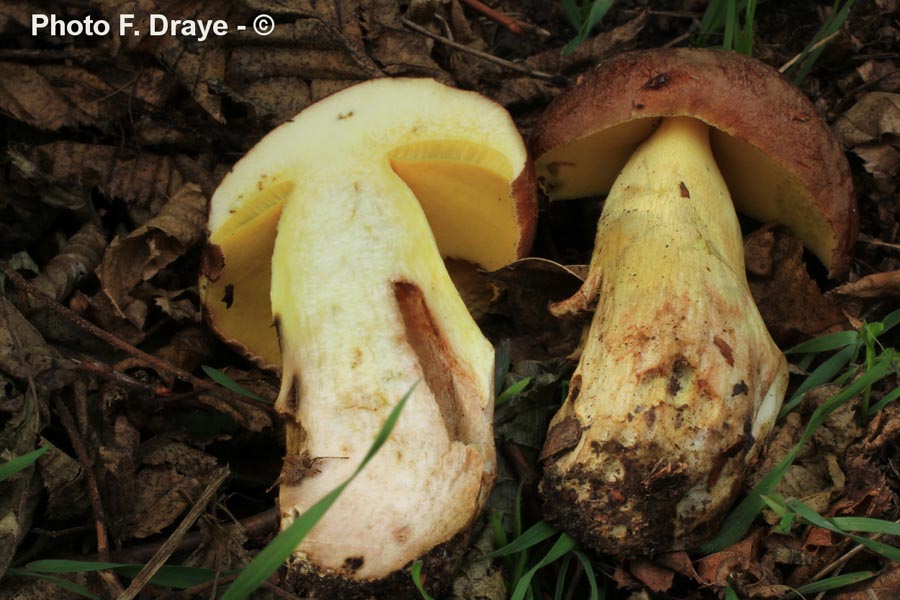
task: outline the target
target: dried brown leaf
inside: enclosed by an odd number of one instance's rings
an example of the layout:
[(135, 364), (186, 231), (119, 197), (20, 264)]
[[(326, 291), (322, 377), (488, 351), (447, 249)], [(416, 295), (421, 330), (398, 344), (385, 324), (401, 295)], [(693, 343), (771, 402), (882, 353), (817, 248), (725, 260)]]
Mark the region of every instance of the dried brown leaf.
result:
[(196, 524), (202, 536), (202, 540), (196, 550), (180, 564), (187, 566), (227, 571), (240, 569), (248, 564), (252, 557), (244, 546), (247, 541), (247, 537), (239, 523), (224, 526), (220, 523), (211, 519), (200, 519)]
[[(563, 56), (558, 48), (543, 51), (525, 59), (524, 64), (534, 70), (562, 76), (591, 66), (613, 55), (633, 48), (637, 37), (647, 23), (647, 13), (642, 13), (626, 23), (608, 31), (602, 32), (588, 39), (572, 54)], [(488, 92), (494, 100), (507, 107), (519, 104), (544, 104), (562, 91), (561, 87), (546, 81), (529, 77), (515, 77), (504, 80), (499, 89)], [(483, 65), (486, 71), (493, 68)]]
[(270, 120), (274, 125), (288, 120), (312, 103), (312, 98), (309, 84), (304, 79), (297, 77), (269, 77), (261, 79), (253, 79), (234, 90), (225, 91), (232, 99), (248, 106), (254, 111), (254, 118), (265, 121)]
[(7, 29), (11, 29), (16, 25), (23, 27), (30, 27), (32, 11), (27, 4), (13, 0), (0, 0), (0, 32), (6, 32)]
[(33, 147), (24, 153), (50, 182), (61, 185), (88, 189), (96, 187), (108, 198), (119, 198), (127, 201), (129, 216), (136, 225), (141, 225), (158, 212), (163, 204), (186, 183), (172, 156), (144, 152), (138, 153), (129, 153), (117, 147), (61, 141)]
[(84, 307), (85, 316), (95, 323), (102, 329), (114, 335), (129, 344), (136, 345), (143, 341), (146, 335), (144, 328), (149, 311), (147, 303), (141, 300), (128, 296), (118, 306), (113, 304), (112, 300), (104, 293), (98, 293), (89, 297), (77, 292), (72, 301)]
[(854, 148), (853, 152), (859, 156), (863, 161), (864, 168), (878, 180), (885, 180), (894, 178), (900, 171), (900, 152), (896, 146), (885, 144), (880, 144), (876, 145), (861, 145)]
[[(94, 223), (88, 223), (72, 236), (60, 249), (59, 253), (44, 266), (39, 275), (31, 281), (32, 286), (57, 301), (65, 300), (80, 282), (97, 267), (106, 244), (106, 236), (104, 231)], [(33, 298), (29, 304), (34, 305)]]
[(851, 283), (846, 283), (833, 289), (830, 293), (855, 298), (887, 298), (900, 296), (900, 271), (888, 271), (884, 273), (875, 273), (862, 277)]
[[(849, 328), (843, 313), (820, 291), (817, 285), (807, 272), (803, 258), (803, 244), (780, 227), (772, 229), (766, 227), (750, 234), (745, 241), (746, 254), (751, 258), (747, 268), (751, 273), (749, 280), (750, 288), (758, 308), (774, 340), (781, 346), (790, 346), (808, 338)], [(774, 244), (764, 239), (774, 233)], [(752, 275), (769, 271), (769, 276)], [(771, 253), (767, 258), (763, 252), (771, 248)], [(756, 239), (763, 235), (762, 242)]]
[(762, 579), (762, 566), (759, 561), (760, 543), (760, 535), (757, 530), (743, 540), (721, 551), (705, 557), (696, 562), (695, 566), (701, 581), (706, 584), (724, 587), (729, 584), (735, 573), (750, 574), (755, 577), (757, 581)]
[(54, 447), (39, 459), (39, 468), (42, 482), (47, 495), (47, 502), (46, 513), (51, 519), (58, 520), (72, 519), (86, 515), (89, 511), (90, 506), (84, 482), (83, 472), (79, 462), (58, 448)]
[[(0, 296), (0, 371), (21, 382), (34, 383), (38, 395), (46, 401), (45, 393), (58, 390), (70, 384), (74, 379), (74, 375), (68, 363), (64, 362), (57, 352), (45, 342), (40, 333), (26, 320), (15, 306), (4, 296)], [(14, 448), (18, 445), (15, 440), (4, 440), (0, 438), (0, 448)]]
[(511, 353), (514, 362), (523, 359), (540, 360), (570, 355), (578, 346), (587, 319), (557, 319), (547, 310), (550, 303), (569, 297), (581, 286), (582, 276), (573, 269), (545, 259), (527, 258), (515, 262), (488, 275), (498, 288), (500, 299), (492, 309), (494, 313), (501, 314), (511, 319), (514, 325)]
[(693, 562), (687, 552), (676, 552), (666, 553), (659, 556), (656, 562), (670, 570), (689, 578), (699, 581), (697, 573), (693, 566)]
[(142, 538), (157, 533), (175, 522), (182, 513), (192, 505), (192, 500), (207, 486), (209, 477), (218, 465), (218, 460), (198, 449), (181, 442), (171, 441), (150, 449), (140, 449), (145, 453), (142, 461), (143, 465), (135, 476), (135, 493), (128, 520), (128, 536)]
[(131, 509), (126, 536), (134, 538), (143, 538), (158, 533), (175, 522), (182, 513), (189, 507), (191, 498), (197, 496), (204, 488), (199, 480), (182, 474), (172, 467), (164, 468), (143, 468), (135, 478), (135, 495), (132, 500)]
[(352, 56), (342, 49), (308, 49), (298, 52), (295, 48), (285, 47), (246, 46), (233, 49), (228, 62), (228, 77), (242, 83), (273, 77), (297, 77), (305, 79), (351, 79), (360, 80), (366, 78), (367, 72), (355, 62)]
[(645, 559), (638, 559), (631, 561), (629, 567), (632, 575), (640, 581), (652, 591), (658, 593), (665, 592), (671, 589), (674, 582), (675, 573), (668, 569), (662, 567), (655, 563)]
[(117, 238), (109, 245), (97, 270), (103, 291), (109, 298), (121, 317), (125, 317), (122, 306), (129, 292), (139, 283), (150, 279), (166, 266), (181, 256), (204, 238), (207, 200), (197, 185), (187, 184), (163, 206), (155, 217), (123, 238)]
[(900, 94), (881, 92), (870, 92), (864, 96), (852, 107), (845, 113), (837, 118), (833, 125), (833, 129), (840, 142), (846, 147), (851, 148), (864, 144), (881, 141), (888, 135), (900, 135)]
[(593, 65), (613, 55), (634, 47), (638, 34), (643, 30), (647, 23), (648, 16), (647, 12), (642, 12), (627, 22), (608, 31), (603, 31), (589, 38), (570, 54), (562, 55), (559, 48), (550, 49), (525, 59), (527, 65), (538, 70), (556, 74), (564, 74), (588, 65)]
[(392, 0), (373, 0), (362, 5), (361, 18), (365, 30), (370, 55), (386, 74), (393, 76), (431, 77), (449, 84), (453, 79), (431, 58), (432, 40), (403, 27), (401, 20), (400, 4)]
[[(38, 332), (4, 296), (0, 295), (0, 463), (36, 449), (39, 442), (38, 433), (46, 419), (48, 395), (53, 391), (73, 381), (73, 372), (59, 366), (59, 356), (44, 340)], [(33, 465), (16, 475), (0, 483), (0, 576), (5, 572), (20, 542), (29, 531), (32, 516), (39, 500), (40, 482)]]
[[(133, 15), (133, 29), (121, 32), (114, 26), (114, 33), (104, 40), (110, 47), (110, 54), (138, 51), (152, 55), (174, 75), (173, 81), (189, 94), (208, 115), (218, 122), (223, 122), (220, 99), (209, 88), (210, 81), (224, 78), (227, 54), (225, 48), (214, 39), (206, 39), (202, 42), (178, 35), (165, 35), (149, 36), (151, 15), (163, 15), (171, 22), (222, 20), (228, 23), (235, 23), (239, 20), (234, 14), (232, 3), (202, 0), (191, 0), (175, 3), (155, 2), (151, 0), (98, 0), (95, 4), (99, 7), (105, 19), (113, 23), (119, 23), (121, 15)], [(144, 32), (139, 36), (131, 35), (135, 31)], [(153, 87), (141, 86), (153, 93)], [(166, 90), (167, 85), (159, 89)]]
[[(10, 174), (18, 196), (10, 199), (11, 207), (16, 208), (25, 203), (42, 208), (40, 202), (50, 207), (68, 210), (75, 214), (90, 218), (93, 209), (89, 190), (78, 187), (60, 185), (53, 181), (33, 162), (23, 154), (10, 148), (7, 153), (14, 168)], [(24, 217), (16, 225), (18, 229), (40, 219), (41, 214)], [(55, 214), (50, 211), (42, 210), (43, 214)]]
[(0, 110), (24, 122), (39, 128), (55, 131), (63, 127), (73, 127), (83, 125), (99, 126), (117, 112), (114, 108), (115, 102), (111, 99), (114, 89), (93, 73), (79, 67), (49, 64), (34, 66), (20, 63), (0, 62)]
[(154, 288), (152, 294), (152, 302), (166, 315), (175, 321), (182, 323), (199, 323), (201, 319), (201, 314), (196, 296), (196, 289), (168, 290)]

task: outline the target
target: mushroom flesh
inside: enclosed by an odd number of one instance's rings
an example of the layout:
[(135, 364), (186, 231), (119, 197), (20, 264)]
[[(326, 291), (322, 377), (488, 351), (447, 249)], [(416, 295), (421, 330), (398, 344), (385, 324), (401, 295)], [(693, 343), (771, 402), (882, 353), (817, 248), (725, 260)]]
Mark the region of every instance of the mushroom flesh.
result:
[(524, 144), (506, 110), (488, 99), (427, 80), (383, 79), (356, 85), (315, 104), (259, 141), (224, 180), (210, 202), (210, 243), (201, 284), (208, 320), (221, 334), (263, 365), (281, 365), (282, 384), (276, 407), (285, 420), (286, 455), (280, 480), (279, 499), (283, 528), (348, 477), (358, 465), (394, 405), (417, 383), (388, 441), (297, 548), (291, 571), (295, 580), (324, 597), (415, 594), (407, 569), (416, 558), (425, 557), (425, 572), (430, 590), (445, 579), (490, 491), (497, 469), (492, 431), (494, 354), (454, 287), (441, 256), (452, 257), (493, 270), (523, 255), (532, 241), (536, 215), (533, 177)]

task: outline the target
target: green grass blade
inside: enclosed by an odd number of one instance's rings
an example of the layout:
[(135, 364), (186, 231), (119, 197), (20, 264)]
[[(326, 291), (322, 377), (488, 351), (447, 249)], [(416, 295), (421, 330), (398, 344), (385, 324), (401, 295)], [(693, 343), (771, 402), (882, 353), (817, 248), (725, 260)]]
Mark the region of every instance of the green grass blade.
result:
[(725, 600), (740, 600), (740, 599), (737, 593), (729, 583), (725, 590), (725, 597), (724, 595)]
[(824, 352), (835, 350), (849, 346), (856, 346), (860, 341), (860, 334), (856, 331), (843, 331), (835, 333), (821, 336), (794, 346), (784, 351), (785, 354), (815, 353)]
[(583, 21), (576, 37), (572, 40), (563, 48), (562, 53), (564, 56), (570, 54), (587, 39), (593, 29), (603, 18), (614, 4), (614, 0), (594, 0), (587, 15)]
[(726, 14), (724, 34), (724, 38), (722, 46), (724, 50), (729, 51), (734, 50), (734, 43), (735, 31), (739, 26), (737, 23), (737, 19), (736, 0), (727, 0), (726, 5)]
[(0, 465), (0, 481), (3, 481), (16, 474), (26, 469), (40, 458), (43, 454), (49, 450), (53, 446), (48, 444), (28, 453), (11, 459), (1, 464)]
[(877, 574), (872, 571), (860, 571), (839, 575), (804, 585), (796, 589), (788, 598), (795, 597), (795, 595), (803, 596), (831, 590), (837, 589), (861, 582), (871, 578)]
[(740, 53), (748, 56), (752, 56), (755, 15), (757, 0), (748, 0), (746, 4), (744, 23), (739, 37), (735, 46), (736, 50)]
[(411, 568), (411, 574), (413, 581), (423, 600), (434, 600), (425, 590), (421, 580), (421, 570), (424, 563), (420, 560), (415, 560)]
[(900, 536), (900, 523), (865, 517), (835, 517), (830, 520), (836, 526), (844, 531), (853, 532), (876, 533), (895, 536)]
[(239, 384), (226, 374), (216, 369), (203, 364), (202, 369), (208, 377), (223, 387), (231, 391), (248, 398), (261, 402), (269, 404), (273, 404), (272, 402), (250, 391)]
[(564, 600), (565, 590), (569, 568), (572, 558), (572, 554), (570, 553), (564, 556), (559, 567), (554, 594), (554, 600)]
[(794, 499), (787, 501), (787, 506), (806, 521), (815, 526), (843, 535), (857, 542), (872, 551), (894, 561), (900, 561), (900, 549), (894, 547), (872, 539), (852, 534), (842, 530), (829, 519), (823, 517), (811, 508), (799, 500)]
[[(50, 574), (75, 573), (83, 573), (107, 570), (113, 570), (129, 578), (134, 578), (145, 566), (141, 564), (129, 564), (55, 559), (36, 560), (27, 564), (25, 568), (29, 573)], [(212, 570), (192, 567), (172, 566), (167, 565), (160, 568), (150, 581), (154, 585), (173, 588), (187, 588), (204, 583), (213, 579), (219, 574)]]
[(484, 556), (489, 559), (510, 555), (530, 548), (559, 533), (559, 530), (550, 524), (544, 521), (540, 521), (531, 527), (507, 545)]
[(66, 560), (49, 559), (30, 562), (26, 565), (26, 569), (31, 572), (38, 573), (77, 573), (94, 572), (104, 570), (110, 570), (124, 565), (119, 563)]
[(576, 543), (568, 534), (562, 533), (544, 557), (533, 567), (522, 576), (517, 583), (510, 600), (523, 600), (530, 587), (532, 579), (537, 571), (545, 566), (550, 564), (563, 556), (571, 550), (575, 548)]
[(564, 14), (569, 22), (576, 31), (579, 30), (584, 18), (576, 0), (561, 0), (560, 4)]
[(727, 4), (731, 0), (710, 0), (702, 18), (700, 27), (701, 33), (697, 40), (699, 45), (707, 44), (709, 38), (712, 33), (719, 30), (724, 25), (727, 9)]
[(512, 384), (497, 397), (495, 401), (495, 408), (507, 402), (522, 392), (531, 382), (531, 378), (526, 377)]
[(784, 404), (779, 414), (779, 420), (785, 416), (800, 404), (805, 393), (814, 388), (832, 381), (842, 369), (848, 365), (857, 351), (855, 346), (847, 346), (837, 353), (830, 357), (817, 367), (801, 384), (790, 398)]
[(879, 335), (883, 334), (899, 324), (900, 324), (900, 310), (896, 310), (886, 316), (881, 322), (883, 324), (883, 328)]
[(25, 569), (11, 568), (6, 571), (6, 575), (28, 577), (40, 579), (48, 581), (68, 591), (91, 600), (101, 600), (101, 598), (93, 593), (86, 587), (66, 579), (44, 574), (30, 572)]
[(776, 466), (772, 468), (739, 504), (725, 520), (718, 534), (700, 547), (701, 552), (708, 554), (717, 552), (741, 540), (749, 529), (759, 512), (765, 504), (761, 496), (770, 494), (806, 443), (834, 410), (886, 375), (893, 361), (893, 352), (888, 349), (876, 362), (873, 368), (817, 408), (812, 415), (799, 441)]
[(797, 69), (794, 82), (799, 85), (806, 77), (824, 50), (824, 45), (812, 50), (816, 44), (839, 30), (847, 20), (850, 11), (856, 0), (849, 0), (840, 7), (840, 0), (835, 0), (830, 17), (826, 21), (821, 28), (801, 53), (800, 57), (796, 63)]
[(888, 393), (871, 407), (871, 415), (879, 411), (892, 402), (900, 398), (900, 386)]
[(253, 592), (273, 573), (280, 567), (309, 532), (385, 443), (392, 431), (407, 401), (418, 383), (416, 383), (401, 399), (388, 416), (364, 458), (351, 476), (315, 504), (272, 540), (241, 573), (224, 594), (221, 600), (237, 600), (246, 598)]
[[(151, 584), (168, 588), (185, 589), (193, 587), (213, 580), (220, 576), (226, 576), (230, 574), (203, 568), (174, 565), (167, 565), (161, 567), (150, 580)], [(138, 575), (145, 566), (140, 564), (133, 565), (123, 565), (114, 569), (114, 571), (132, 579)]]
[(573, 554), (577, 557), (582, 564), (583, 568), (588, 580), (591, 591), (589, 598), (589, 600), (601, 600), (601, 596), (593, 566), (587, 556), (578, 550), (573, 550)]

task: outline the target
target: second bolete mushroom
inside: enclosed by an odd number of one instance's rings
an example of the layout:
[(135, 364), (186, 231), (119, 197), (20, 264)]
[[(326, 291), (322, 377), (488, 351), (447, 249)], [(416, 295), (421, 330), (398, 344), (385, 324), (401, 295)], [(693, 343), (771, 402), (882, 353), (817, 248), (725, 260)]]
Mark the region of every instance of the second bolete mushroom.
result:
[(224, 337), (263, 365), (281, 365), (282, 382), (276, 408), (284, 416), (287, 450), (280, 481), (279, 505), (285, 526), (346, 479), (359, 464), (391, 409), (419, 381), (386, 444), (295, 550), (292, 575), (323, 597), (398, 597), (415, 592), (407, 570), (413, 560), (424, 556), (429, 589), (446, 577), (491, 489), (497, 468), (492, 431), (494, 353), (454, 287), (441, 256), (454, 257), (494, 270), (526, 253), (534, 233), (536, 210), (533, 176), (523, 141), (506, 110), (485, 97), (426, 80), (382, 79), (359, 84), (315, 104), (261, 140), (224, 179), (212, 199), (209, 219), (210, 239), (201, 286), (208, 321)]
[(622, 555), (692, 548), (712, 534), (737, 493), (746, 466), (775, 422), (787, 382), (786, 361), (768, 333), (751, 296), (744, 271), (741, 231), (734, 207), (759, 221), (785, 223), (836, 276), (845, 273), (858, 227), (848, 163), (811, 103), (773, 68), (741, 55), (715, 51), (677, 49), (628, 53), (600, 65), (585, 81), (556, 100), (544, 114), (531, 141), (539, 180), (552, 200), (609, 193), (598, 226), (589, 273), (579, 293), (553, 307), (555, 314), (596, 309), (566, 401), (552, 421), (542, 455), (545, 471), (541, 486), (546, 516), (594, 549)]

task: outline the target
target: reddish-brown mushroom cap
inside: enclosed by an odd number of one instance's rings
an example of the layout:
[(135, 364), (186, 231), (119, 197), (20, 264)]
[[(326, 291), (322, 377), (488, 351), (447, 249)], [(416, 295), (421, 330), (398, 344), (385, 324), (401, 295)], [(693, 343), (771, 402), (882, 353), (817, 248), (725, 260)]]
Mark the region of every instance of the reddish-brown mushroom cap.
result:
[(539, 180), (551, 198), (570, 198), (606, 193), (633, 150), (652, 132), (663, 116), (691, 116), (713, 126), (712, 143), (714, 153), (738, 210), (758, 220), (785, 224), (818, 256), (833, 277), (845, 275), (850, 266), (850, 251), (858, 234), (858, 217), (849, 166), (841, 149), (809, 100), (776, 70), (746, 56), (728, 52), (693, 49), (663, 49), (626, 53), (603, 63), (579, 85), (550, 104), (532, 137), (531, 147)]

